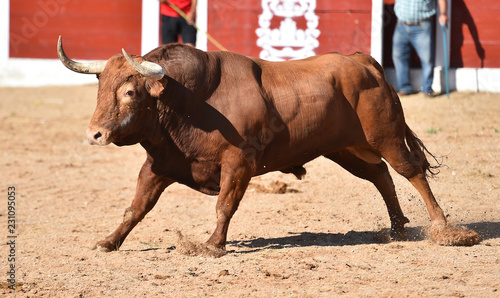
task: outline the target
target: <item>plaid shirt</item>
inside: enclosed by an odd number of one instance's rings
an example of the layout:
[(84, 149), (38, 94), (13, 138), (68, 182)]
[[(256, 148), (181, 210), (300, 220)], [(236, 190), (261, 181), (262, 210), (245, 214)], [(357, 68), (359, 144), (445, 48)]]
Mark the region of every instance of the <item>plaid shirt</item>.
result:
[(421, 21), (429, 18), (436, 14), (436, 0), (396, 0), (394, 8), (395, 13), (398, 19), (404, 22), (411, 23), (417, 23)]

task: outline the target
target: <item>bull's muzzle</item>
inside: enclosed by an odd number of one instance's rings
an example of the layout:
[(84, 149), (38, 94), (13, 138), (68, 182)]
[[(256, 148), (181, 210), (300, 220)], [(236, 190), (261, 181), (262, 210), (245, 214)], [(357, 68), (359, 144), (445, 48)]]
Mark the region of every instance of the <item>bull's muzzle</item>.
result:
[(86, 132), (88, 140), (90, 144), (91, 145), (95, 145), (104, 146), (109, 144), (110, 143), (109, 138), (109, 132), (104, 131), (96, 129), (91, 129), (93, 128), (89, 127)]

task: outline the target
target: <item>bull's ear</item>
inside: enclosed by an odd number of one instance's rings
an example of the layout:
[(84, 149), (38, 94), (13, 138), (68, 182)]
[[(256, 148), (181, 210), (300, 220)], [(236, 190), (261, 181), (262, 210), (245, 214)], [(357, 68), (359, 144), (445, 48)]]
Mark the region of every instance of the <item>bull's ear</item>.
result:
[(150, 95), (158, 99), (163, 92), (163, 91), (167, 83), (167, 79), (165, 78), (158, 80), (150, 79), (148, 78), (145, 83), (146, 90), (150, 93)]

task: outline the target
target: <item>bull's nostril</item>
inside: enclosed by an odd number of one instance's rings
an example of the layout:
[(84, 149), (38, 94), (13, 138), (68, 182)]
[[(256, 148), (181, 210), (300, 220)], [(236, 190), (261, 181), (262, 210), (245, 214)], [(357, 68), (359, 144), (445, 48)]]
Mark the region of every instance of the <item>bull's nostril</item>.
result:
[(108, 137), (108, 133), (105, 129), (102, 133), (100, 129), (96, 129), (88, 128), (86, 132), (88, 141), (89, 141), (89, 144), (94, 145), (102, 145), (100, 146), (107, 145), (109, 142)]

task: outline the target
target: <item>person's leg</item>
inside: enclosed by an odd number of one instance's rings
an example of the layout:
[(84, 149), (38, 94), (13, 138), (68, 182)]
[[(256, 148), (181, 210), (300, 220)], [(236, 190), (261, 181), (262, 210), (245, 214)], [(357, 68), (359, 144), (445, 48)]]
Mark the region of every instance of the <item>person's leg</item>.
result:
[(399, 92), (407, 93), (411, 93), (412, 89), (410, 79), (410, 64), (411, 46), (409, 32), (410, 26), (405, 26), (402, 22), (398, 21), (393, 36), (393, 44), (392, 57), (395, 69), (399, 90)]
[(162, 44), (166, 44), (179, 41), (178, 40), (178, 22), (177, 18), (163, 15), (161, 17), (162, 22), (161, 26), (161, 30)]
[(181, 23), (180, 28), (181, 26), (180, 31), (183, 43), (194, 47), (196, 44), (196, 37), (197, 31), (194, 26), (188, 24), (186, 20), (184, 19), (183, 19), (179, 22)]
[(434, 69), (434, 58), (433, 35), (433, 21), (429, 20), (427, 21), (421, 22), (418, 26), (414, 26), (412, 33), (412, 39), (411, 37), (412, 44), (416, 51), (421, 63), (422, 67), (422, 92), (425, 94), (432, 94), (433, 92), (432, 85), (433, 81)]

